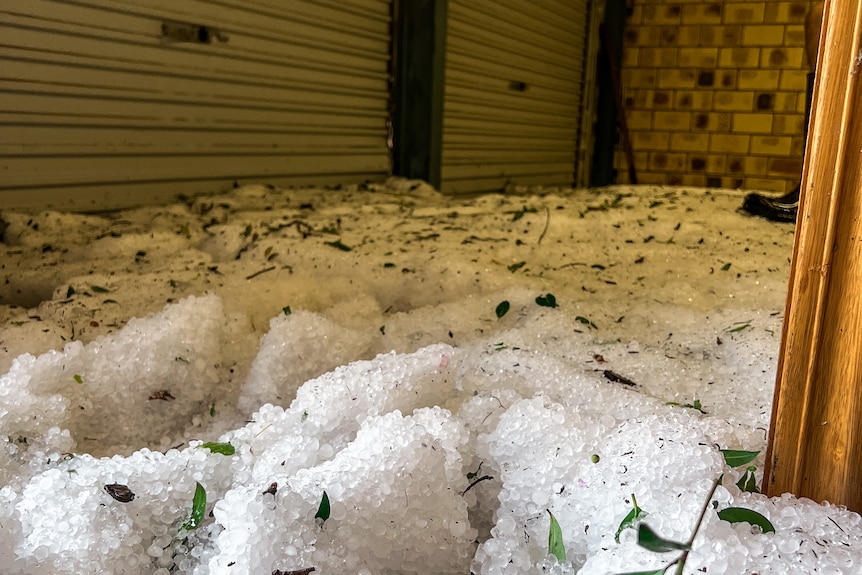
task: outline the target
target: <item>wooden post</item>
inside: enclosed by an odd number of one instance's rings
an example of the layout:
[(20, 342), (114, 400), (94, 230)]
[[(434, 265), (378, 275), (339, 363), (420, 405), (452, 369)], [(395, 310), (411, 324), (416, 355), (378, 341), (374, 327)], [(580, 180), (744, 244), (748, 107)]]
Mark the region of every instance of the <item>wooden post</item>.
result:
[(862, 0), (826, 0), (825, 5), (808, 142), (803, 171), (803, 193), (799, 211), (775, 392), (764, 482), (765, 493), (773, 496), (786, 492), (820, 501), (827, 500), (862, 513), (862, 83)]

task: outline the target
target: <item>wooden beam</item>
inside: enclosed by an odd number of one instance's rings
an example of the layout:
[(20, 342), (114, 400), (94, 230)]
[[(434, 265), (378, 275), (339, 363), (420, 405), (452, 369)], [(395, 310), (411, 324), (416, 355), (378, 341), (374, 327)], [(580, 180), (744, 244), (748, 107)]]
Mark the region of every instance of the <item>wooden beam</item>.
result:
[(440, 188), (446, 36), (448, 0), (395, 0), (393, 62), (394, 83), (393, 90), (393, 174), (427, 181), (436, 188)]
[(862, 512), (862, 84), (862, 0), (826, 0), (819, 52), (811, 121), (803, 173), (803, 192), (797, 219), (796, 235), (782, 337), (764, 481), (765, 492), (773, 496), (786, 492), (820, 501), (826, 500)]

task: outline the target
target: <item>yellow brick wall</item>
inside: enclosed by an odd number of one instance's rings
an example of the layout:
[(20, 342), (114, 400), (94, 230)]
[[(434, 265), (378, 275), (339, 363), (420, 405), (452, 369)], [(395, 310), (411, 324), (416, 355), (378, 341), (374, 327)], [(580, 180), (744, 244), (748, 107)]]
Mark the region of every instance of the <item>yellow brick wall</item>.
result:
[[(786, 192), (796, 186), (801, 176), (807, 64), (805, 59), (803, 25), (806, 12), (816, 2), (771, 0), (767, 1), (632, 0), (632, 10), (626, 22), (622, 71), (623, 95), (639, 181), (644, 183), (754, 189)], [(625, 182), (628, 177), (624, 155), (617, 150), (618, 181)]]

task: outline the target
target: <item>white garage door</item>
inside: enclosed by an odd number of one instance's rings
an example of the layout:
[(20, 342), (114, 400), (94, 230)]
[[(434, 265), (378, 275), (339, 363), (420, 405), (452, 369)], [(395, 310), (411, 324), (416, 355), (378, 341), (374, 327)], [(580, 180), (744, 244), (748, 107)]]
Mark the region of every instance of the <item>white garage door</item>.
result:
[(215, 191), (239, 182), (266, 182), (279, 185), (359, 181), (381, 178), (391, 170), (387, 130), (391, 0), (21, 0), (0, 5), (0, 178), (0, 206), (51, 206), (83, 210), (104, 209), (170, 200), (181, 194)]
[(571, 186), (575, 181), (581, 136), (582, 97), (587, 45), (589, 0), (450, 0), (447, 33), (441, 189), (449, 193), (466, 193), (501, 189), (510, 184)]

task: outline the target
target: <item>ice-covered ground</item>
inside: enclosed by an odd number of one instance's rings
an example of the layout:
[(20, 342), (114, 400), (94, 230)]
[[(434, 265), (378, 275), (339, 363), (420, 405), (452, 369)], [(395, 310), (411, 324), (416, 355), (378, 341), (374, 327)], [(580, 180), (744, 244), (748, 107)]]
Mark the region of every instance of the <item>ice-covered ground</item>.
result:
[[(609, 573), (658, 569), (672, 558), (638, 548), (633, 528), (614, 537), (635, 496), (648, 524), (665, 538), (687, 541), (715, 478), (725, 476), (713, 499), (718, 510), (733, 505), (756, 510), (773, 522), (775, 533), (720, 520), (711, 505), (686, 564), (686, 573), (859, 573), (862, 562), (861, 516), (830, 504), (742, 492), (735, 484), (746, 467), (730, 469), (719, 449), (758, 451), (757, 478), (762, 470), (793, 229), (738, 214), (739, 192), (643, 186), (448, 200), (419, 182), (392, 181), (388, 185), (325, 191), (244, 187), (226, 195), (103, 215), (1, 213), (6, 229), (0, 251), (0, 547), (1, 573), (209, 573), (232, 574), (307, 573)], [(548, 554), (549, 509), (559, 523), (567, 556), (563, 563)], [(189, 527), (198, 482), (208, 501), (196, 529)], [(226, 456), (201, 446), (206, 441), (230, 443), (236, 453)], [(331, 504), (329, 519), (315, 518), (325, 491)]]

